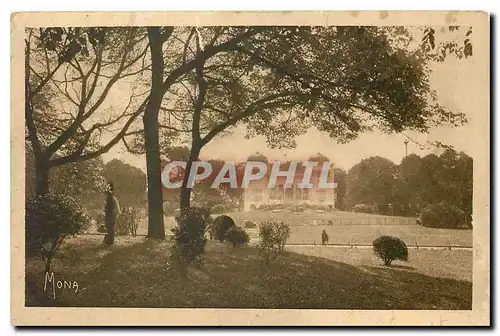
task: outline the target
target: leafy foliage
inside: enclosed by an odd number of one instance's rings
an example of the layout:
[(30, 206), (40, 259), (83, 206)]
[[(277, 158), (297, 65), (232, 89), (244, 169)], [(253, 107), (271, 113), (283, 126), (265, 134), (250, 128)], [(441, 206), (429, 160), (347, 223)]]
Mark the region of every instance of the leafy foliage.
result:
[(463, 211), (455, 206), (444, 203), (438, 203), (429, 205), (422, 211), (421, 218), (421, 222), (423, 226), (435, 228), (445, 228), (449, 229), (466, 228), (472, 228), (471, 219), (470, 214), (467, 214)]
[(31, 255), (35, 253), (40, 253), (45, 265), (45, 271), (49, 271), (51, 266), (51, 262), (56, 252), (67, 236), (73, 236), (86, 230), (90, 225), (90, 217), (85, 214), (83, 210), (75, 200), (69, 196), (48, 194), (46, 195), (33, 197), (27, 200), (25, 221), (26, 229), (26, 250), (27, 254)]
[(215, 238), (222, 242), (226, 239), (226, 235), (230, 228), (234, 227), (236, 226), (234, 220), (230, 217), (226, 215), (224, 215), (217, 217), (214, 221), (213, 226), (214, 234)]
[(204, 252), (206, 241), (205, 235), (206, 227), (210, 225), (211, 219), (210, 212), (207, 208), (192, 207), (182, 210), (176, 219), (178, 226), (171, 230), (174, 234), (174, 245), (172, 248), (173, 256), (175, 260), (180, 261), (183, 265), (187, 265), (198, 259)]
[(216, 213), (218, 214), (223, 213), (225, 212), (225, 208), (223, 204), (217, 204), (212, 207), (212, 213)]
[[(183, 97), (177, 100), (175, 107), (166, 111), (173, 113), (182, 120), (180, 127), (199, 127), (203, 144), (240, 121), (247, 124), (248, 136), (265, 135), (270, 146), (281, 147), (293, 147), (295, 136), (304, 133), (309, 127), (314, 126), (342, 142), (354, 139), (358, 133), (376, 127), (388, 132), (400, 132), (408, 129), (424, 131), (437, 124), (447, 123), (461, 125), (465, 120), (464, 115), (448, 111), (438, 104), (435, 95), (429, 84), (428, 56), (425, 51), (409, 47), (409, 43), (397, 43), (393, 40), (408, 33), (402, 27), (262, 27), (259, 32), (238, 45), (233, 50), (218, 54), (206, 61), (202, 72), (205, 92), (203, 111), (192, 114), (195, 102), (190, 98), (201, 80), (193, 73), (171, 87), (172, 94)], [(220, 31), (207, 26), (199, 30), (208, 40), (215, 41), (233, 38), (248, 28), (226, 27)], [(194, 116), (198, 113), (200, 117), (199, 125), (193, 125)]]
[(105, 164), (103, 173), (107, 181), (114, 184), (114, 193), (120, 203), (124, 207), (138, 207), (142, 206), (146, 200), (146, 174), (140, 169), (124, 162), (118, 159), (113, 159)]
[(473, 166), (472, 158), (464, 153), (458, 153), (452, 149), (447, 149), (439, 156), (432, 154), (422, 157), (412, 153), (403, 159), (400, 165), (395, 165), (386, 159), (375, 157), (365, 159), (351, 168), (346, 178), (346, 200), (352, 209), (357, 212), (377, 213), (393, 215), (415, 216), (419, 213), (429, 204), (437, 204), (443, 202), (463, 210), (468, 215), (472, 214)]
[(233, 244), (233, 247), (238, 247), (247, 244), (249, 241), (249, 237), (247, 233), (246, 233), (244, 229), (238, 226), (232, 226), (227, 232), (225, 236), (225, 240)]
[(378, 209), (377, 205), (369, 206), (371, 205), (363, 204), (355, 204), (353, 208), (354, 212), (365, 213), (378, 213)]
[(258, 225), (254, 222), (249, 220), (245, 220), (247, 221), (244, 221), (244, 227), (247, 228), (256, 228), (257, 226)]
[(373, 250), (376, 255), (383, 260), (386, 266), (390, 265), (393, 260), (408, 261), (408, 250), (406, 244), (400, 239), (396, 237), (388, 236), (381, 236), (373, 241)]
[(269, 221), (264, 221), (259, 226), (259, 234), (260, 240), (259, 247), (264, 259), (266, 265), (269, 265), (270, 260), (274, 259), (280, 255), (284, 250), (286, 243), (290, 236), (290, 227), (283, 222)]
[(262, 204), (252, 210), (272, 211), (283, 210), (289, 210), (293, 212), (302, 212), (308, 210), (333, 211), (336, 210), (330, 206), (318, 204), (301, 203), (293, 204), (288, 204), (279, 203), (275, 204)]
[[(436, 41), (436, 31), (435, 27), (425, 27), (423, 34), (421, 48), (432, 60), (439, 62), (443, 62), (449, 54), (455, 55), (458, 59), (471, 57), (473, 54), (473, 48), (471, 40), (472, 27), (469, 27), (464, 35), (462, 35), (463, 43), (458, 39), (447, 41), (443, 41), (437, 44)], [(449, 32), (460, 32), (461, 27), (457, 26), (448, 26), (447, 29)], [(442, 31), (446, 29), (442, 27)]]
[[(64, 195), (68, 195), (75, 198), (89, 214), (102, 210), (102, 204), (104, 201), (104, 197), (103, 193), (106, 182), (103, 174), (104, 164), (101, 158), (96, 158), (84, 161), (72, 163), (62, 166), (55, 167), (50, 170), (49, 177), (50, 190), (52, 194)], [(29, 198), (35, 195), (35, 181), (36, 177), (35, 160), (32, 147), (27, 143), (25, 155), (26, 160), (25, 163), (26, 197)]]
[[(347, 198), (350, 204), (356, 205), (354, 209), (358, 212), (371, 212), (368, 204), (378, 204), (387, 206), (388, 204), (393, 202), (395, 184), (396, 178), (397, 166), (389, 160), (378, 156), (363, 159), (363, 160), (351, 168), (347, 177), (346, 186)], [(362, 208), (365, 205), (366, 209)]]
[(119, 235), (128, 235), (137, 236), (137, 230), (139, 226), (138, 209), (132, 207), (128, 207), (123, 210), (117, 221), (117, 225), (116, 234)]
[(45, 47), (47, 51), (57, 53), (59, 63), (70, 62), (78, 55), (85, 57), (89, 57), (89, 49), (104, 44), (106, 32), (106, 28), (102, 27), (78, 28), (66, 28), (57, 27), (51, 28), (40, 29), (40, 41), (39, 43)]

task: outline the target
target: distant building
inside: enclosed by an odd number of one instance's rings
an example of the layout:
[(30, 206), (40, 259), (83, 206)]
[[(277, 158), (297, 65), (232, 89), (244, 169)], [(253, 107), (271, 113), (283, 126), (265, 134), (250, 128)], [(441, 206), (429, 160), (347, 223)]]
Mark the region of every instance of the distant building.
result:
[[(271, 174), (272, 162), (270, 163), (265, 156), (257, 152), (249, 157), (246, 161), (256, 161), (266, 163), (268, 168), (267, 173), (264, 178), (257, 180), (252, 180), (244, 191), (243, 199), (244, 201), (244, 211), (255, 209), (264, 204), (304, 204), (330, 206), (335, 208), (335, 197), (336, 193), (334, 188), (319, 188), (319, 184), (321, 175), (321, 170), (323, 163), (330, 160), (325, 156), (319, 153), (309, 158), (309, 161), (319, 162), (313, 169), (310, 181), (313, 185), (312, 188), (299, 188), (297, 185), (302, 183), (306, 169), (299, 161), (294, 175), (293, 185), (285, 186), (286, 176), (278, 176), (275, 188), (268, 188), (269, 179)], [(334, 182), (334, 165), (330, 163), (327, 180), (330, 183)], [(290, 162), (281, 162), (280, 170), (288, 170)]]

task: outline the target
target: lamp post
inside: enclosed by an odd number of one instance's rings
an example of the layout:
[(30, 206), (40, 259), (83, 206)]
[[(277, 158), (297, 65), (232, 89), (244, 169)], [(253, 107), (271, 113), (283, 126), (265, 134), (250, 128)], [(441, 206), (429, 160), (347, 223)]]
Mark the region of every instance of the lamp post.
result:
[(407, 139), (404, 140), (405, 148), (405, 157), (409, 156), (408, 155), (408, 149), (407, 151), (408, 147), (409, 140)]

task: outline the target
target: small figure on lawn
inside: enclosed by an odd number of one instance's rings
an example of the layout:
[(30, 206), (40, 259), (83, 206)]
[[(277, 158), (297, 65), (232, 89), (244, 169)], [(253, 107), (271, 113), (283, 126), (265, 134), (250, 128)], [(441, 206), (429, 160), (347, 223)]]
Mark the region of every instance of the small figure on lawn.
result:
[(105, 212), (105, 216), (106, 234), (104, 238), (104, 243), (111, 246), (114, 242), (116, 223), (117, 219), (121, 212), (118, 200), (116, 198), (114, 195), (114, 187), (112, 183), (109, 183), (107, 187), (106, 194)]
[(329, 238), (328, 233), (327, 235), (326, 230), (323, 230), (322, 233), (322, 245), (326, 245), (328, 244)]

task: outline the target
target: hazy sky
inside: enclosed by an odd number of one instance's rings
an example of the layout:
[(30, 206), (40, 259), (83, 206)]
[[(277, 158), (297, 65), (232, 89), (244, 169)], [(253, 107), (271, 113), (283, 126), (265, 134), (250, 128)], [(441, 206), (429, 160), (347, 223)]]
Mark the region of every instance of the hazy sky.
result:
[[(243, 161), (250, 155), (258, 151), (271, 159), (306, 159), (313, 154), (319, 152), (327, 156), (339, 167), (347, 170), (364, 158), (377, 155), (387, 158), (398, 164), (405, 155), (404, 134), (385, 134), (377, 131), (359, 134), (359, 138), (346, 144), (339, 144), (325, 133), (321, 132), (316, 129), (309, 129), (307, 133), (297, 138), (297, 148), (290, 150), (274, 150), (268, 149), (264, 137), (257, 137), (249, 140), (244, 138), (244, 128), (240, 126), (232, 129), (232, 134), (213, 139), (202, 151), (201, 156), (228, 160)], [(474, 133), (475, 102), (472, 98), (477, 89), (480, 77), (475, 69), (476, 62), (481, 61), (473, 58), (460, 60), (449, 56), (445, 62), (432, 64), (431, 86), (437, 91), (439, 102), (452, 111), (465, 113), (469, 121), (465, 126), (457, 128), (440, 127), (432, 130), (427, 134), (405, 133), (413, 139), (421, 143), (438, 140), (445, 144), (454, 146), (457, 150), (465, 152), (473, 157), (473, 142), (469, 141), (469, 136)], [(130, 155), (120, 143), (102, 157), (106, 161), (117, 158), (145, 170), (145, 155)], [(417, 144), (410, 142), (408, 146), (408, 153), (414, 153), (422, 156), (431, 152), (440, 153), (437, 148), (421, 150)]]

